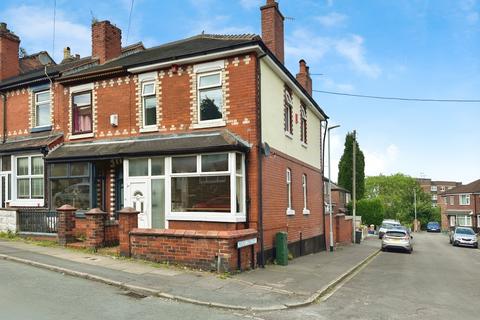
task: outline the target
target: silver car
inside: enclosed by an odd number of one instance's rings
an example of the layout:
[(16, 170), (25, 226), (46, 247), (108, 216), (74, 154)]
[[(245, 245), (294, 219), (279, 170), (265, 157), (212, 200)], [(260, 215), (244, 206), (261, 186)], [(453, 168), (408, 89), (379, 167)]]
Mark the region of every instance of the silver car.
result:
[(450, 234), (450, 243), (454, 246), (467, 246), (471, 247), (478, 248), (478, 237), (475, 233), (472, 228), (466, 227), (456, 227)]
[(382, 251), (386, 251), (390, 249), (400, 249), (412, 254), (413, 248), (412, 238), (409, 233), (405, 228), (393, 228), (395, 229), (390, 229), (386, 231), (382, 239)]

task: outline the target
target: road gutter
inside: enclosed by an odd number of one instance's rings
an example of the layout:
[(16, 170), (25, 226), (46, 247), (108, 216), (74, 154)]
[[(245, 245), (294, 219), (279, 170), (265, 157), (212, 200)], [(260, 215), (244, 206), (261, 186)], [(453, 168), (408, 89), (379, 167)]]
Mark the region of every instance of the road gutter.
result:
[(377, 250), (353, 267), (331, 282), (327, 285), (313, 293), (310, 297), (303, 301), (295, 303), (289, 303), (264, 307), (248, 307), (237, 305), (232, 305), (199, 300), (182, 296), (174, 295), (150, 288), (128, 284), (88, 273), (73, 270), (65, 268), (16, 257), (4, 254), (0, 254), (0, 259), (21, 263), (67, 275), (94, 281), (106, 284), (144, 296), (155, 296), (161, 298), (173, 300), (198, 305), (222, 309), (238, 310), (262, 312), (282, 310), (307, 306), (318, 301), (325, 301), (329, 297), (346, 282), (354, 276), (380, 253), (380, 250)]

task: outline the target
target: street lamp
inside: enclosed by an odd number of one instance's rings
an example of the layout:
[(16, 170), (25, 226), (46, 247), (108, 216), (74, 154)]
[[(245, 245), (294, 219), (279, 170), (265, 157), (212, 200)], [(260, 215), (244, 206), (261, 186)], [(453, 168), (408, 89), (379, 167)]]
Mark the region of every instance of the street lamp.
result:
[(332, 253), (333, 249), (333, 232), (332, 213), (332, 196), (331, 191), (332, 193), (331, 172), (331, 156), (330, 147), (331, 143), (330, 136), (330, 130), (340, 127), (340, 125), (337, 125), (330, 127), (327, 129), (328, 133), (328, 164), (329, 194), (329, 238), (330, 250)]

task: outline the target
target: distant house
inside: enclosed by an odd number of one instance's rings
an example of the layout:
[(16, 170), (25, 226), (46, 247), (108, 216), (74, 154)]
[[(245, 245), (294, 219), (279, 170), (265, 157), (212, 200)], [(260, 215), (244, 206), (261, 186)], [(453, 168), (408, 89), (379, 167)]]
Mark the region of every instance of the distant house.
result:
[(436, 181), (426, 178), (415, 178), (425, 193), (430, 194), (431, 198), (432, 206), (434, 207), (441, 206), (442, 203), (439, 198), (439, 195), (449, 190), (463, 184), (461, 182), (449, 181)]
[[(343, 244), (350, 243), (352, 239), (352, 216), (347, 216), (348, 210), (347, 206), (352, 200), (350, 191), (332, 182), (331, 196), (332, 200), (332, 217), (333, 235), (335, 244)], [(329, 182), (328, 178), (324, 177), (324, 184), (325, 214), (326, 238), (327, 248), (329, 245), (329, 220), (330, 216), (329, 205)]]
[(480, 179), (467, 184), (459, 186), (446, 191), (441, 195), (443, 203), (445, 206), (445, 210), (442, 214), (442, 228), (445, 230), (458, 226), (464, 226), (471, 227), (478, 231), (480, 230)]

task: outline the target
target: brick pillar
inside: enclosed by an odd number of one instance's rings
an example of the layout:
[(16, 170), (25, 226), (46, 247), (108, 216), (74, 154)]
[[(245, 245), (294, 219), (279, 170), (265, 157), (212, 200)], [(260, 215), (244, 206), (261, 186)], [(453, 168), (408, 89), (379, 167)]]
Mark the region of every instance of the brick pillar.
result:
[(74, 216), (77, 209), (67, 204), (57, 208), (58, 216), (58, 240), (59, 244), (64, 246), (68, 243), (74, 242), (75, 240), (73, 233), (75, 223)]
[(85, 213), (86, 219), (87, 220), (86, 227), (86, 244), (87, 248), (96, 249), (104, 246), (105, 236), (105, 221), (107, 213), (98, 208), (94, 208)]
[(130, 248), (130, 238), (129, 234), (131, 230), (138, 227), (138, 216), (139, 212), (134, 209), (135, 208), (127, 207), (118, 211), (119, 217), (119, 235), (120, 251), (120, 255), (128, 257), (131, 255)]

